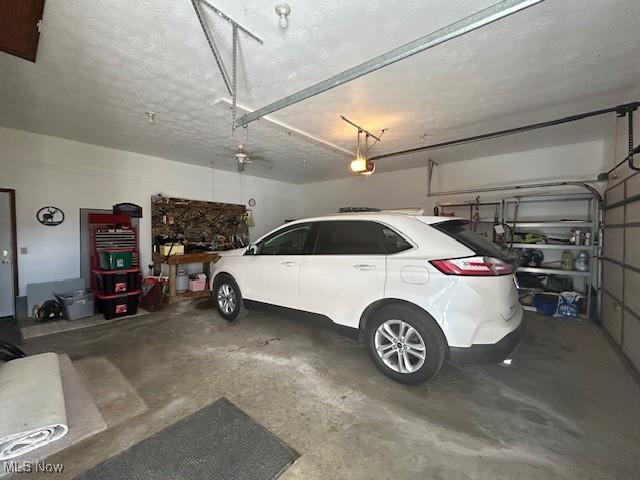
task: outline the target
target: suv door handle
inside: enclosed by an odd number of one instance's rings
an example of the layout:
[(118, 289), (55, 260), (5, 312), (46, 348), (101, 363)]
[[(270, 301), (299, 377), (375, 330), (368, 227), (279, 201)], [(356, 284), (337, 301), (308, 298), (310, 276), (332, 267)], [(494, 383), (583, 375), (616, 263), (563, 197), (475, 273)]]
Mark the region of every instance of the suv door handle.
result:
[(284, 261), (280, 264), (286, 267), (292, 267), (296, 265), (296, 262), (292, 261)]
[(377, 268), (373, 265), (365, 264), (356, 264), (352, 266), (357, 270), (366, 271), (374, 270)]

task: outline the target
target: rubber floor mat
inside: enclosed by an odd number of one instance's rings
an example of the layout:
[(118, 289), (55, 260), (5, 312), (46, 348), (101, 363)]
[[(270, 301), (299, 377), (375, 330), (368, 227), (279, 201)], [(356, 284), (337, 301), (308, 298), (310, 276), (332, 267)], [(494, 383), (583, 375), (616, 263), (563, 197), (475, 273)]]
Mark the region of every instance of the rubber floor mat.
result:
[(77, 478), (83, 480), (111, 480), (115, 479), (142, 480), (192, 479), (223, 480), (269, 480), (278, 478), (300, 455), (224, 397), (100, 464)]

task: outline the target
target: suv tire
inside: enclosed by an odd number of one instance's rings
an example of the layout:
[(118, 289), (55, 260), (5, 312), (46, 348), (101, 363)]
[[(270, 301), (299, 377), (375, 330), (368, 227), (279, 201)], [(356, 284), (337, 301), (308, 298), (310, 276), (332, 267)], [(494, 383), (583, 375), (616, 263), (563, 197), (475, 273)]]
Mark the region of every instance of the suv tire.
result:
[(365, 335), (368, 352), (374, 363), (385, 375), (399, 382), (409, 384), (416, 384), (424, 382), (436, 375), (442, 366), (447, 356), (448, 346), (446, 339), (439, 326), (433, 318), (424, 311), (407, 305), (389, 305), (382, 308), (374, 313), (367, 323)]
[(226, 274), (222, 274), (215, 277), (213, 292), (213, 299), (218, 313), (226, 320), (231, 322), (240, 318), (245, 313), (242, 296), (239, 288), (232, 276)]

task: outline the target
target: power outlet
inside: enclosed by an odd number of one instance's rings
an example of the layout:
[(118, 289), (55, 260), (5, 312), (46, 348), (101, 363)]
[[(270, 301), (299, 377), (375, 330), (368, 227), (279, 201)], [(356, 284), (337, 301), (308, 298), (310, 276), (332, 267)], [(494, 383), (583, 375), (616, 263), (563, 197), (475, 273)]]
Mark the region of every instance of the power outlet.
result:
[(23, 255), (27, 255), (28, 253), (28, 248), (26, 247), (20, 247), (20, 254)]

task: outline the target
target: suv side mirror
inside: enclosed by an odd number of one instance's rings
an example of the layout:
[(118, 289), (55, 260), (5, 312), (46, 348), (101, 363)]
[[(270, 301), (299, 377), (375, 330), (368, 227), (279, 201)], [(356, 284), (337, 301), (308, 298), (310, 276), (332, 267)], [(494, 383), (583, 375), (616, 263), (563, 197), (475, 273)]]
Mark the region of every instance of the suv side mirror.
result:
[(258, 249), (258, 244), (250, 244), (247, 248), (245, 252), (245, 255), (257, 255), (259, 248)]

